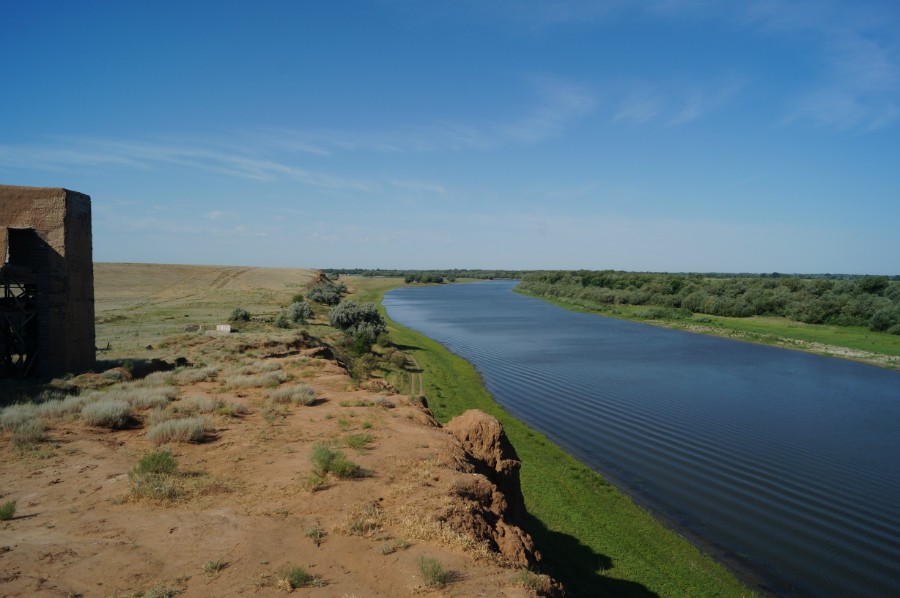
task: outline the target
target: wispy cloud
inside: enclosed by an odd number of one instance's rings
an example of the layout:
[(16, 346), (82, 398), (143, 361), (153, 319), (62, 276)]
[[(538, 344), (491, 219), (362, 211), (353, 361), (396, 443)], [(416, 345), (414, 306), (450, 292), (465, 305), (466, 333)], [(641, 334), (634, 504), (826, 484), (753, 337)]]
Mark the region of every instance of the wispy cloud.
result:
[(201, 142), (177, 139), (149, 140), (127, 140), (84, 138), (59, 138), (40, 144), (18, 145), (0, 145), (0, 166), (52, 171), (69, 170), (86, 167), (100, 168), (113, 167), (126, 167), (152, 171), (164, 165), (213, 172), (228, 176), (259, 181), (270, 181), (286, 178), (311, 186), (328, 189), (345, 189), (371, 192), (379, 187), (378, 183), (360, 179), (348, 178), (304, 168), (288, 163), (252, 155), (263, 147), (241, 153), (215, 141)]
[(611, 121), (626, 124), (641, 125), (660, 122), (670, 126), (681, 125), (695, 121), (723, 107), (744, 85), (743, 81), (734, 77), (728, 77), (718, 81), (700, 83), (674, 82), (645, 82), (629, 85), (634, 89), (624, 92), (621, 100), (612, 102), (616, 108)]
[(749, 23), (770, 34), (795, 35), (799, 33), (809, 34), (818, 42), (825, 73), (794, 99), (785, 120), (789, 122), (804, 119), (840, 129), (876, 129), (895, 124), (900, 116), (900, 25), (896, 12), (866, 3), (800, 2), (787, 2), (779, 0), (758, 0), (747, 5), (741, 16)]
[(358, 131), (334, 130), (300, 130), (270, 129), (255, 133), (252, 137), (266, 145), (327, 155), (351, 151), (373, 151), (381, 153), (458, 151), (475, 150), (487, 151), (518, 144), (534, 144), (559, 136), (578, 119), (591, 113), (597, 103), (596, 95), (588, 88), (573, 82), (550, 76), (539, 76), (531, 79), (529, 83), (533, 95), (531, 105), (520, 109), (520, 115), (516, 118), (487, 120), (480, 122), (460, 122), (447, 119), (419, 124), (412, 124), (392, 130)]

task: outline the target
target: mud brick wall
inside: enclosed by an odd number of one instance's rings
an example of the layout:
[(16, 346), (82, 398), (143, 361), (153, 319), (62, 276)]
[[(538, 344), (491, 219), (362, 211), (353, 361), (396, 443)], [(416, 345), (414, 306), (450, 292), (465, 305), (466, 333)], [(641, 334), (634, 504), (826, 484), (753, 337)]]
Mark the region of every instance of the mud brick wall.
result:
[[(42, 242), (44, 256), (31, 259), (37, 287), (39, 328), (39, 371), (42, 376), (56, 376), (69, 372), (83, 371), (93, 367), (95, 356), (94, 307), (91, 214), (90, 196), (60, 188), (44, 188), (9, 186), (0, 186), (0, 248), (6, 250), (8, 246), (9, 229), (33, 229)], [(4, 255), (4, 264), (10, 256)]]

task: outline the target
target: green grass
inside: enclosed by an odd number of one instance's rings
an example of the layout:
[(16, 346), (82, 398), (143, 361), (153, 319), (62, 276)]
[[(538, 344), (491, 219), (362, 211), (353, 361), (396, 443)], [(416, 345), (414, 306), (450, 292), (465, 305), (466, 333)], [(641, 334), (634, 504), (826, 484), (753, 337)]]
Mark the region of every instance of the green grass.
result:
[(422, 581), (426, 587), (433, 588), (441, 588), (445, 586), (450, 579), (450, 574), (438, 560), (430, 557), (420, 556), (417, 561), (418, 567)]
[[(603, 478), (566, 453), (542, 434), (531, 429), (494, 402), (473, 366), (428, 338), (393, 322), (388, 322), (392, 338), (414, 356), (424, 374), (425, 396), (438, 421), (444, 422), (468, 409), (478, 408), (498, 418), (522, 460), (521, 481), (529, 517), (527, 528), (542, 553), (547, 571), (566, 585), (573, 596), (646, 596), (648, 591), (663, 596), (749, 596), (754, 594), (725, 569), (685, 540), (666, 528)], [(351, 286), (357, 287), (359, 300), (379, 301), (383, 292), (401, 283), (401, 279), (354, 279)]]
[(6, 521), (12, 519), (16, 511), (17, 505), (16, 501), (9, 501), (0, 505), (0, 521)]

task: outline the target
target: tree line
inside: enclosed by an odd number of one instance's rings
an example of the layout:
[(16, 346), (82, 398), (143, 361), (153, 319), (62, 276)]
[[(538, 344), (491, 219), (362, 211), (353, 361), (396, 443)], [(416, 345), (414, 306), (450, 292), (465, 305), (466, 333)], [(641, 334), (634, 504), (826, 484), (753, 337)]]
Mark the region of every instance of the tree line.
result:
[(392, 269), (367, 269), (355, 268), (353, 269), (322, 269), (321, 271), (329, 275), (348, 275), (370, 277), (382, 277), (403, 278), (407, 284), (416, 282), (421, 283), (436, 283), (453, 282), (460, 278), (481, 279), (487, 280), (500, 279), (519, 279), (526, 272), (513, 270), (448, 269), (440, 270), (414, 270)]
[(555, 271), (533, 272), (522, 275), (519, 289), (535, 295), (589, 304), (658, 306), (680, 310), (686, 315), (697, 313), (728, 317), (777, 316), (806, 323), (868, 327), (872, 330), (900, 334), (900, 282), (897, 277), (840, 275), (726, 275), (647, 273), (605, 270), (601, 271)]

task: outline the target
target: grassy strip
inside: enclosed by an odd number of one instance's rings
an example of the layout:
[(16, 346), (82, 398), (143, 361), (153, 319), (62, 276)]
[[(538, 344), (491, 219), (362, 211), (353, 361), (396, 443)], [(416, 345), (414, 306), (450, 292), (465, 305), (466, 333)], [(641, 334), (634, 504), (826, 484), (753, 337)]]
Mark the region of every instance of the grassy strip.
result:
[[(900, 368), (900, 360), (891, 358), (900, 356), (900, 336), (872, 331), (866, 327), (819, 324), (807, 324), (780, 317), (755, 316), (746, 318), (736, 318), (696, 314), (690, 318), (648, 318), (647, 314), (664, 307), (621, 305), (616, 306), (567, 301), (516, 290), (520, 294), (534, 297), (573, 311), (596, 314), (677, 329), (771, 345), (779, 346), (816, 353), (848, 358), (888, 368)], [(871, 353), (872, 355), (843, 355), (839, 349)]]
[[(727, 571), (688, 542), (666, 528), (600, 476), (566, 453), (546, 437), (510, 415), (491, 398), (473, 366), (432, 340), (398, 324), (389, 322), (393, 340), (413, 354), (423, 371), (426, 397), (437, 419), (444, 422), (468, 409), (477, 408), (499, 418), (523, 462), (521, 473), (522, 487), (530, 517), (528, 528), (545, 558), (544, 562), (548, 571), (564, 583), (572, 596), (749, 596), (753, 593), (743, 586)], [(403, 283), (401, 279), (353, 279), (359, 300), (380, 301), (384, 292)]]

